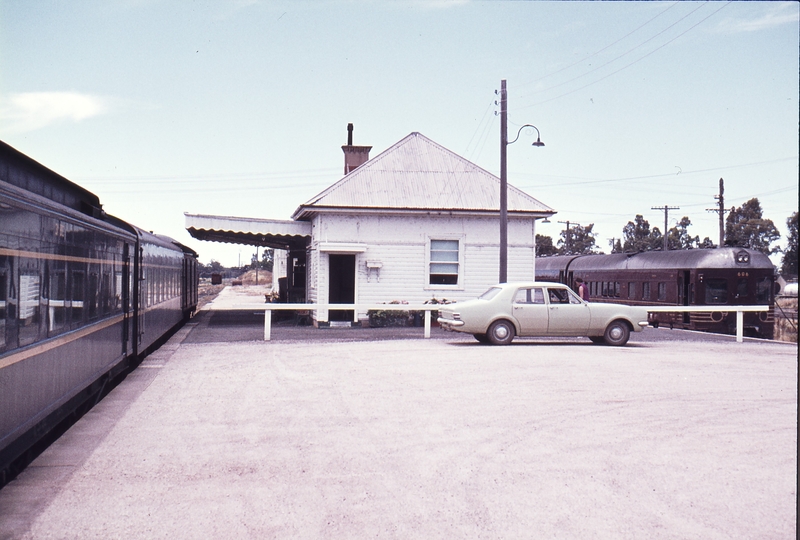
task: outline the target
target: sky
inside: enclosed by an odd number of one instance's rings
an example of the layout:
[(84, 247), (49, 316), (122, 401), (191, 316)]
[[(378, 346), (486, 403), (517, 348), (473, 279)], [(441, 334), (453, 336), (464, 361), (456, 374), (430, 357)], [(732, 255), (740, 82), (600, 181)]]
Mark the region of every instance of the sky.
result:
[(107, 212), (147, 230), (165, 234), (195, 249), (205, 264), (214, 259), (227, 266), (249, 262), (255, 247), (195, 241), (185, 229), (184, 212), (288, 220), (296, 208), (342, 177), (348, 123), (354, 123), (354, 144), (372, 146), (372, 158), (412, 132), (418, 132), (496, 175), (500, 167), (499, 87), (507, 80), (509, 141), (528, 123), (538, 127), (544, 147), (532, 147), (536, 134), (526, 128), (508, 149), (508, 180), (558, 212), (536, 231), (557, 240), (566, 223), (593, 224), (598, 247), (609, 253), (609, 240), (622, 237), (622, 228), (638, 214), (663, 231), (665, 205), (671, 227), (684, 216), (691, 218), (690, 234), (718, 241), (717, 200), (720, 178), (724, 178), (726, 209), (756, 197), (785, 240), (786, 220), (798, 207), (798, 55), (798, 2), (552, 2), (444, 0), (193, 1), (185, 0), (0, 0), (0, 139), (49, 168), (98, 195)]

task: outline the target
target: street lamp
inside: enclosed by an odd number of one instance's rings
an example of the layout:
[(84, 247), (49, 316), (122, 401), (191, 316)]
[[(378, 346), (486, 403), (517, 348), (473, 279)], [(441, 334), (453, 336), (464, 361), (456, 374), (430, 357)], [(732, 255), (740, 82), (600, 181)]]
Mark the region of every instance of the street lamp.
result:
[(500, 165), (500, 249), (499, 272), (499, 282), (503, 283), (507, 282), (507, 260), (508, 256), (507, 227), (507, 146), (514, 143), (518, 140), (523, 129), (530, 127), (536, 130), (537, 134), (537, 140), (531, 145), (535, 147), (543, 147), (544, 143), (540, 139), (539, 129), (530, 124), (526, 124), (519, 129), (517, 136), (513, 141), (508, 142), (507, 123), (507, 101), (506, 80), (501, 80), (500, 100), (501, 132)]

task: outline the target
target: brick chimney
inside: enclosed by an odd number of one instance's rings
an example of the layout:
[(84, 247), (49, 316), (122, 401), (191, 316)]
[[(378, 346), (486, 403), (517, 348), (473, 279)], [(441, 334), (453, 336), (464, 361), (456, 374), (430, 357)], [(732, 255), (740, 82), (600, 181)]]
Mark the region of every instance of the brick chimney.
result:
[(341, 147), (345, 155), (344, 174), (346, 175), (364, 163), (369, 160), (369, 153), (372, 147), (370, 146), (353, 146), (353, 124), (349, 122), (347, 127), (348, 133), (347, 145)]

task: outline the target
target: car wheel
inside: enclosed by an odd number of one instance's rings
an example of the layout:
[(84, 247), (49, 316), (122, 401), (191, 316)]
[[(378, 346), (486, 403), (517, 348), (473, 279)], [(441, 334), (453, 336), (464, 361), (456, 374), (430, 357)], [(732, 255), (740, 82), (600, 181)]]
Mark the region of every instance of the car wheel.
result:
[(487, 335), (488, 340), (493, 344), (498, 345), (505, 345), (510, 344), (514, 337), (515, 331), (513, 324), (506, 320), (499, 320), (491, 324), (488, 330)]
[(608, 345), (617, 346), (623, 346), (628, 342), (630, 335), (630, 329), (627, 323), (618, 319), (609, 324), (606, 329), (604, 335), (604, 340)]
[(589, 336), (589, 339), (595, 344), (605, 344), (605, 340), (604, 337), (600, 336)]
[(487, 344), (489, 343), (489, 339), (487, 335), (485, 334), (473, 334), (476, 340), (482, 344)]

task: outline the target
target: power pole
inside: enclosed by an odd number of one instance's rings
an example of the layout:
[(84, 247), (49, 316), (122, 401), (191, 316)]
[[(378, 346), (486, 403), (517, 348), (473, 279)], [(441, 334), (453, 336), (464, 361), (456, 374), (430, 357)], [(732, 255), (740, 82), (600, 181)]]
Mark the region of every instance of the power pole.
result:
[(508, 143), (507, 124), (507, 100), (506, 79), (501, 80), (500, 101), (500, 128), (501, 132), (500, 149), (500, 244), (499, 267), (499, 283), (507, 283), (507, 168), (507, 147)]
[(677, 210), (681, 207), (671, 207), (666, 205), (662, 207), (651, 207), (651, 210), (664, 210), (664, 225), (663, 242), (663, 246), (662, 250), (667, 252), (668, 248), (668, 216), (669, 210)]
[(714, 209), (705, 209), (710, 212), (715, 212), (719, 214), (719, 243), (718, 247), (722, 247), (724, 243), (724, 235), (725, 231), (724, 226), (724, 214), (729, 211), (724, 208), (724, 182), (722, 178), (719, 179), (719, 194), (713, 197), (718, 200), (718, 208)]
[(571, 249), (571, 229), (570, 224), (577, 226), (581, 224), (568, 221), (559, 221), (557, 222), (566, 225), (566, 230), (565, 241), (566, 247), (568, 254), (572, 254)]

